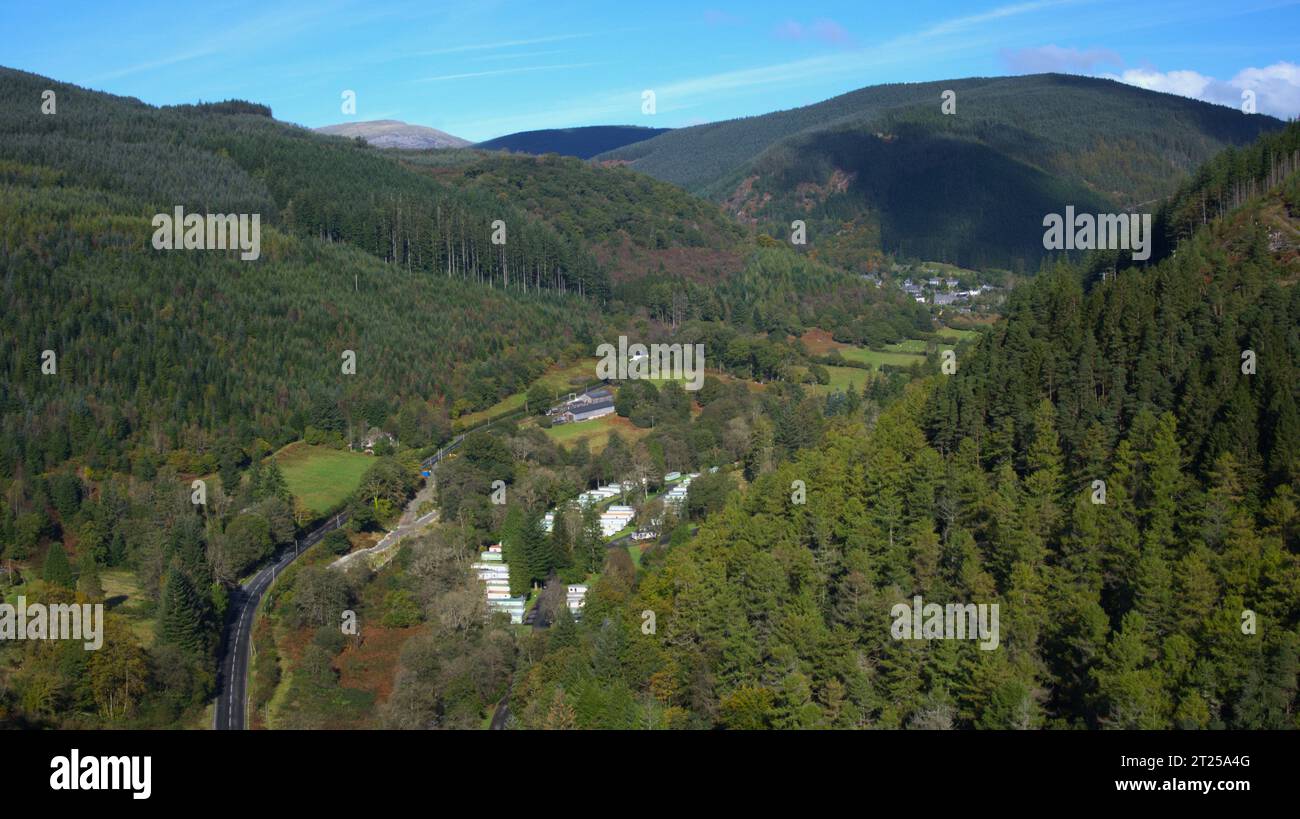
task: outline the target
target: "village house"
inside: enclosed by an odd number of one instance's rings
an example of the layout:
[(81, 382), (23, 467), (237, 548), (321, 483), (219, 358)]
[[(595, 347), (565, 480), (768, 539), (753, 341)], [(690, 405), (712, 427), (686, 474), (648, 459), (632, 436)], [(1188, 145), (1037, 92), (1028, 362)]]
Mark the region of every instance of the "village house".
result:
[(572, 423), (601, 417), (615, 412), (612, 392), (607, 388), (600, 388), (579, 394), (570, 394), (568, 400), (548, 410), (547, 414), (551, 416), (555, 423)]
[(573, 409), (565, 410), (555, 419), (556, 423), (572, 423), (604, 417), (615, 412), (615, 407), (612, 398), (597, 402), (593, 402)]
[(588, 589), (587, 585), (577, 584), (570, 584), (566, 590), (566, 604), (570, 612), (575, 619), (580, 619), (580, 615)]
[(377, 428), (372, 427), (358, 439), (355, 449), (360, 449), (369, 454), (373, 454), (375, 448), (381, 441), (385, 441), (391, 446), (396, 446), (397, 440), (394, 436)]

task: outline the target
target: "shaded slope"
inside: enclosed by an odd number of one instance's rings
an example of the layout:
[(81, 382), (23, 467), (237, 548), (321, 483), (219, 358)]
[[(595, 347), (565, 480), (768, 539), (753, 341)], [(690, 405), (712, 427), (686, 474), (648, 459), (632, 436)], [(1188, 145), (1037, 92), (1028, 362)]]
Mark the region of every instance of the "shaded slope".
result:
[(669, 130), (665, 128), (651, 128), (639, 126), (589, 126), (563, 129), (549, 129), (519, 132), (499, 137), (479, 143), (473, 147), (485, 150), (503, 150), (534, 154), (553, 153), (587, 159), (599, 154), (652, 138)]
[[(1115, 209), (1146, 207), (1172, 192), (1190, 171), (1225, 147), (1245, 143), (1282, 124), (1278, 120), (1103, 80), (1061, 75), (1037, 75), (869, 87), (803, 108), (683, 129), (601, 155), (724, 203), (729, 211), (777, 236), (785, 236), (791, 219), (812, 217), (810, 244), (841, 265), (871, 269), (883, 252), (933, 258), (965, 265), (1035, 266), (1043, 251), (1018, 234), (1023, 217), (1037, 211), (1040, 235), (1042, 215), (1071, 205)], [(942, 91), (956, 91), (956, 114), (944, 115), (940, 109)], [(961, 152), (950, 163), (929, 155), (936, 151)], [(952, 239), (967, 232), (980, 222), (979, 238)], [(901, 145), (897, 151), (881, 149), (880, 142)], [(994, 188), (1004, 191), (1001, 204), (991, 195)], [(1006, 198), (1030, 192), (1024, 203)], [(960, 197), (975, 193), (973, 206)]]

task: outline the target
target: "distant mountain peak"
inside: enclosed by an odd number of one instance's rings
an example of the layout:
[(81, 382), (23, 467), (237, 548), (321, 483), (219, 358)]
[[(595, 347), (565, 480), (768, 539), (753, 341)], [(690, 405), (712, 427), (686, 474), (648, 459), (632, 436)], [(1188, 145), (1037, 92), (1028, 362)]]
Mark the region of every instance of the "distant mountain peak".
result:
[(359, 137), (375, 148), (396, 148), (410, 150), (422, 150), (439, 148), (458, 148), (470, 145), (469, 141), (430, 127), (410, 124), (397, 120), (385, 119), (335, 124), (314, 129), (320, 133), (351, 138)]

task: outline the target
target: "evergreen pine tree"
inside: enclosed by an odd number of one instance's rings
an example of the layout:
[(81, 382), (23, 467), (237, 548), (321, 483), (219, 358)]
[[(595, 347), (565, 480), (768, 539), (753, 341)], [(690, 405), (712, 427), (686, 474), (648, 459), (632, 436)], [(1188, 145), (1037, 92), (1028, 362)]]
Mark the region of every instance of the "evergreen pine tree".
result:
[(744, 475), (746, 479), (751, 481), (768, 472), (773, 468), (775, 444), (774, 430), (770, 421), (761, 416), (753, 422), (749, 446), (744, 458)]
[(1059, 501), (1061, 496), (1063, 479), (1062, 458), (1055, 423), (1055, 410), (1051, 402), (1044, 399), (1037, 408), (1034, 417), (1033, 434), (1028, 453), (1028, 464), (1029, 472), (1023, 484), (1032, 510), (1032, 524), (1040, 538), (1047, 538), (1054, 532), (1058, 524), (1060, 515)]
[(566, 603), (560, 606), (551, 625), (548, 644), (551, 650), (577, 645), (577, 629), (575, 621)]
[(264, 469), (260, 458), (254, 457), (248, 471), (249, 476), (249, 480), (247, 484), (247, 490), (252, 500), (256, 501), (264, 498)]
[(534, 513), (530, 513), (525, 516), (522, 537), (524, 562), (527, 567), (529, 580), (541, 582), (546, 580), (554, 566), (554, 561), (550, 540), (541, 527), (541, 515)]
[(161, 622), (163, 640), (176, 646), (193, 655), (201, 655), (207, 646), (201, 602), (188, 577), (173, 565), (168, 573), (163, 595)]
[(566, 520), (567, 516), (563, 508), (558, 508), (554, 513), (552, 531), (550, 537), (550, 543), (553, 565), (559, 568), (563, 568), (572, 565), (571, 543)]
[(511, 505), (508, 509), (501, 530), (502, 556), (508, 566), (510, 591), (513, 596), (520, 596), (526, 594), (531, 586), (531, 578), (523, 548), (524, 515), (519, 506)]
[(599, 572), (604, 564), (606, 548), (603, 533), (599, 520), (599, 511), (593, 503), (583, 509), (583, 526), (579, 540), (582, 545), (581, 550), (585, 567), (588, 573)]
[(1172, 413), (1165, 412), (1158, 420), (1151, 446), (1142, 456), (1145, 476), (1143, 497), (1146, 501), (1146, 541), (1162, 559), (1166, 557), (1165, 550), (1174, 544), (1174, 523), (1178, 515), (1184, 477), (1175, 419)]
[(1172, 572), (1161, 550), (1146, 548), (1138, 561), (1136, 581), (1135, 610), (1143, 616), (1153, 632), (1160, 636), (1167, 634), (1174, 617), (1172, 589)]
[(1270, 479), (1277, 483), (1300, 482), (1300, 416), (1289, 390), (1281, 389), (1272, 432), (1272, 441), (1268, 457), (1268, 468)]
[(47, 553), (43, 570), (43, 579), (48, 584), (68, 589), (73, 589), (74, 585), (72, 572), (62, 543), (57, 542), (51, 545)]
[(240, 483), (240, 473), (239, 469), (243, 454), (232, 441), (227, 440), (218, 445), (216, 450), (219, 466), (219, 475), (223, 491), (232, 498), (236, 493)]
[(262, 493), (258, 500), (270, 497), (278, 498), (282, 500), (289, 501), (292, 497), (289, 491), (281, 469), (276, 461), (270, 460), (264, 471), (261, 491)]
[(98, 600), (104, 597), (98, 564), (91, 550), (83, 550), (78, 562), (79, 572), (77, 580), (77, 590), (91, 600)]

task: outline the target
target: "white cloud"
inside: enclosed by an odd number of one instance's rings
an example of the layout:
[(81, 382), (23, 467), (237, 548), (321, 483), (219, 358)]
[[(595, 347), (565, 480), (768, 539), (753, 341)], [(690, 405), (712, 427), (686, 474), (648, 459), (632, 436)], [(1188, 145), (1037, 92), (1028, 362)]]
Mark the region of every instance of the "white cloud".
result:
[(1261, 68), (1249, 67), (1241, 70), (1230, 79), (1225, 81), (1190, 70), (1176, 70), (1164, 72), (1149, 68), (1128, 69), (1119, 74), (1103, 74), (1102, 76), (1146, 89), (1170, 93), (1237, 108), (1241, 108), (1244, 91), (1254, 91), (1257, 112), (1287, 119), (1300, 115), (1300, 66), (1284, 61)]
[(1287, 62), (1279, 62), (1264, 68), (1246, 68), (1239, 72), (1230, 83), (1235, 87), (1242, 90), (1249, 89), (1255, 91), (1260, 111), (1286, 118), (1293, 118), (1300, 115), (1300, 66)]
[(1218, 82), (1218, 87), (1212, 88), (1217, 82), (1212, 78), (1191, 70), (1177, 70), (1165, 72), (1142, 68), (1125, 70), (1120, 74), (1107, 74), (1103, 76), (1146, 89), (1215, 102), (1224, 103), (1221, 92), (1226, 85)]

